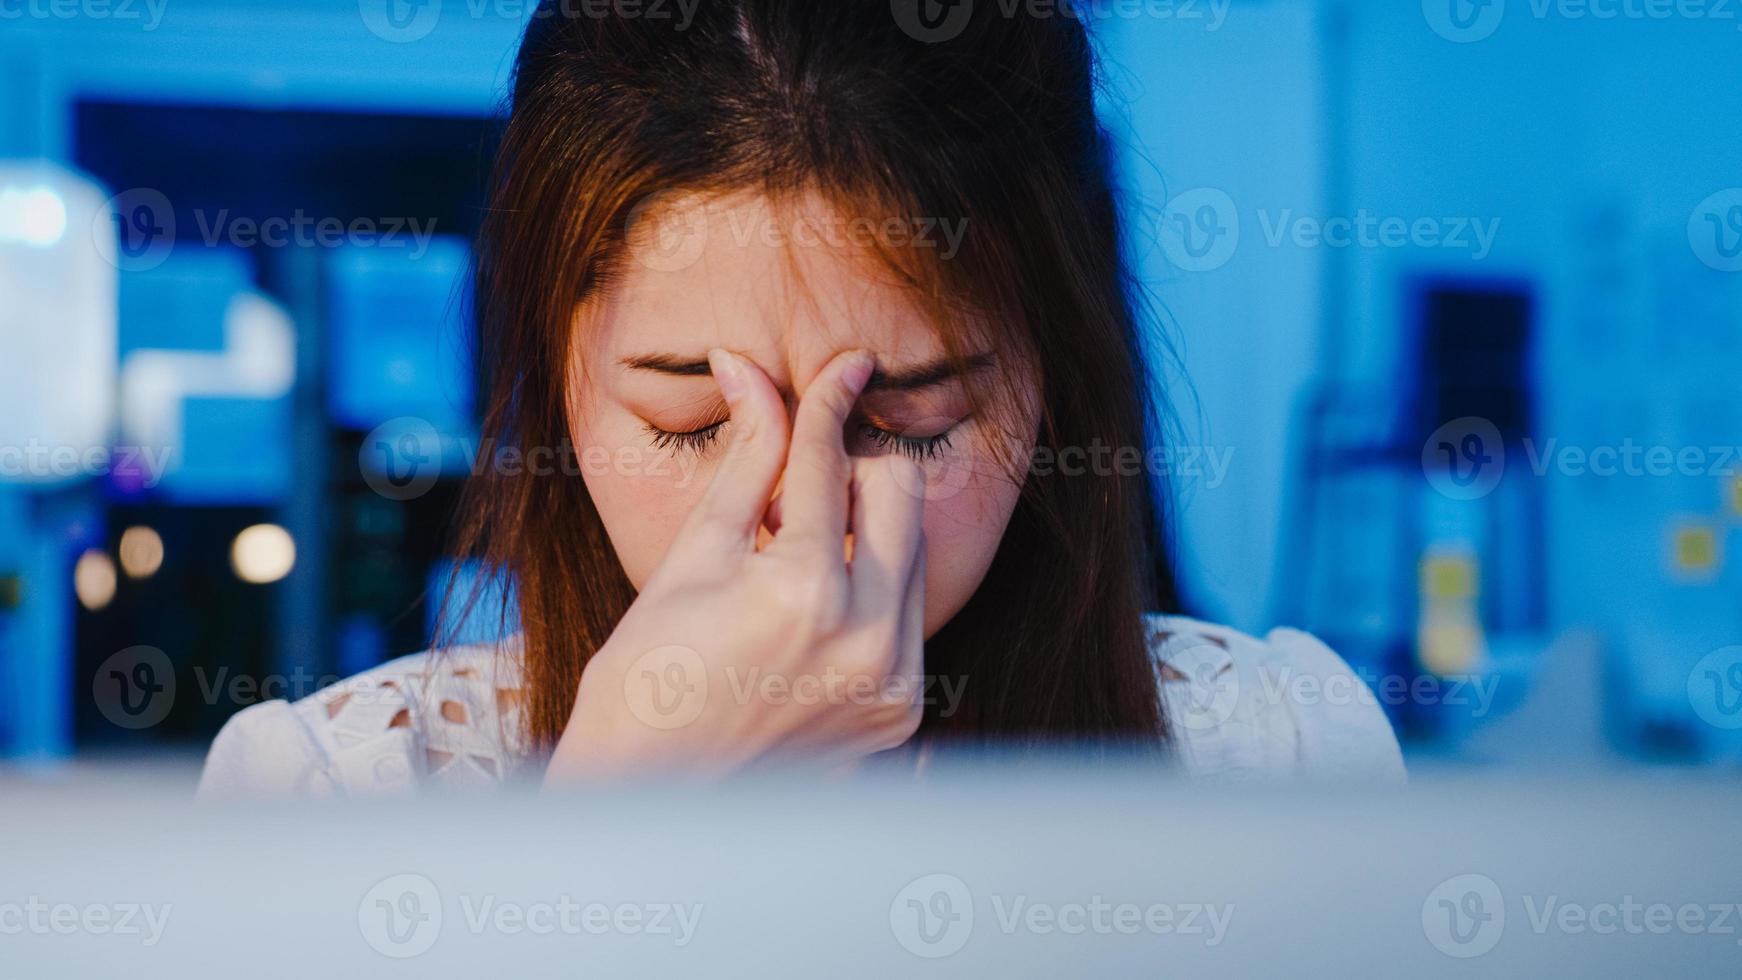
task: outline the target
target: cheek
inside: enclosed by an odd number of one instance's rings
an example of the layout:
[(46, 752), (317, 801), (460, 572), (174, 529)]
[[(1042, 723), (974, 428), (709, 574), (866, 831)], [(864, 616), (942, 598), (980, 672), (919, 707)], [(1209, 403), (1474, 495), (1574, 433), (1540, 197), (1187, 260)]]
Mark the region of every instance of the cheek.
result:
[(639, 427), (632, 432), (604, 430), (582, 426), (576, 432), (582, 476), (626, 575), (637, 589), (641, 588), (662, 559), (681, 524), (708, 484), (706, 466), (693, 454), (667, 454), (648, 446)]
[(924, 519), (926, 542), (926, 590), (925, 635), (930, 638), (961, 610), (981, 584), (1000, 544), (1019, 495), (1019, 487), (1003, 473), (977, 474), (957, 491), (927, 501)]

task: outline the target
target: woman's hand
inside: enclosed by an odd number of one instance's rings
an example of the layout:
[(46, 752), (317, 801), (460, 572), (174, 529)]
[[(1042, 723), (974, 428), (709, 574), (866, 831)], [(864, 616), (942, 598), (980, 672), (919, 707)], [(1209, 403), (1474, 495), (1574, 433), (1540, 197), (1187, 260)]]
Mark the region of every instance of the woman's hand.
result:
[[(835, 357), (814, 379), (796, 411), (789, 444), (786, 406), (768, 377), (750, 361), (722, 350), (710, 352), (711, 371), (731, 410), (730, 447), (716, 475), (656, 570), (611, 636), (584, 670), (573, 713), (547, 769), (546, 784), (659, 771), (720, 775), (767, 756), (797, 757), (831, 767), (901, 745), (913, 735), (922, 716), (924, 571), (919, 467), (899, 454), (853, 459), (843, 445), (843, 427), (874, 366), (870, 354), (854, 350)], [(756, 543), (777, 483), (783, 488), (773, 540), (759, 550)]]

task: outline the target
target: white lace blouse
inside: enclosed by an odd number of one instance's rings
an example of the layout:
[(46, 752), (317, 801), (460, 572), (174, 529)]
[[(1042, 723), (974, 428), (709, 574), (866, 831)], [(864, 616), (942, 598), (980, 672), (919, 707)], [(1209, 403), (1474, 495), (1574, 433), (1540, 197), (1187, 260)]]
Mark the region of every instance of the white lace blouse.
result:
[[(469, 790), (499, 786), (528, 761), (517, 696), (521, 681), (513, 647), (479, 646), (401, 657), (293, 703), (272, 700), (251, 706), (228, 720), (210, 749), (198, 789), (201, 797), (274, 796), (365, 796), (434, 788)], [(1275, 629), (1262, 641), (1231, 629), (1177, 617), (1149, 616), (1151, 647), (1174, 749), (1185, 772), (1195, 779), (1220, 782), (1307, 779), (1404, 780), (1404, 768), (1396, 739), (1373, 693), (1332, 650), (1305, 632)]]

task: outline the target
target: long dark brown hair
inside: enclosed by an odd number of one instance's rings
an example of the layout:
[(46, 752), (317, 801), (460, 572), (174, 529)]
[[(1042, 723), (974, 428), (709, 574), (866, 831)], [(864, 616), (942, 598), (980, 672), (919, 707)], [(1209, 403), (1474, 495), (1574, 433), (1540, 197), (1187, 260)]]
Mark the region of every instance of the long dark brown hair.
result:
[[(961, 221), (968, 231), (957, 253), (888, 248), (887, 265), (934, 320), (946, 351), (964, 359), (970, 342), (989, 343), (1034, 367), (1040, 390), (1039, 452), (1114, 450), (1153, 447), (1163, 429), (1122, 252), (1106, 135), (1095, 114), (1095, 59), (1084, 27), (1075, 17), (1004, 16), (999, 4), (980, 3), (944, 37), (918, 30), (889, 0), (701, 0), (692, 20), (592, 14), (545, 0), (525, 32), (477, 255), (476, 306), (490, 397), (483, 427), (487, 446), (566, 447), (576, 308), (592, 291), (609, 288), (639, 205), (678, 192), (820, 193), (850, 214), (895, 214)], [(1174, 609), (1160, 481), (1147, 466), (1092, 466), (1072, 473), (1014, 462), (1023, 491), (988, 574), (966, 606), (925, 646), (926, 673), (964, 684), (957, 711), (929, 705), (921, 734), (1020, 745), (1076, 740), (1159, 742), (1165, 730), (1141, 614)], [(484, 465), (465, 492), (456, 549), (512, 588), (522, 639), (528, 744), (548, 749), (566, 725), (583, 669), (635, 598), (581, 477), (563, 468), (541, 475)]]

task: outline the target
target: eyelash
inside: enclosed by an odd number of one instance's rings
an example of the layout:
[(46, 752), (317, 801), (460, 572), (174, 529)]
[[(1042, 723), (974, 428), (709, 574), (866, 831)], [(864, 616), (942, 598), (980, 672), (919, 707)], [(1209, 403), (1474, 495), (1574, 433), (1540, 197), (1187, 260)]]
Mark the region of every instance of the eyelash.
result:
[(700, 429), (682, 432), (668, 431), (648, 423), (646, 427), (655, 449), (700, 453), (709, 447), (717, 439), (726, 419)]
[[(891, 447), (915, 460), (935, 459), (949, 446), (953, 428), (933, 436), (920, 438), (903, 436), (868, 423), (862, 423), (859, 430), (861, 435), (882, 451)], [(650, 424), (646, 427), (654, 447), (661, 450), (701, 453), (710, 447), (717, 439), (726, 419), (700, 429), (681, 432), (666, 430)]]
[(860, 426), (860, 433), (880, 449), (886, 449), (893, 445), (896, 450), (916, 460), (927, 460), (937, 458), (949, 445), (953, 428), (933, 436), (921, 438), (906, 437), (867, 423)]

